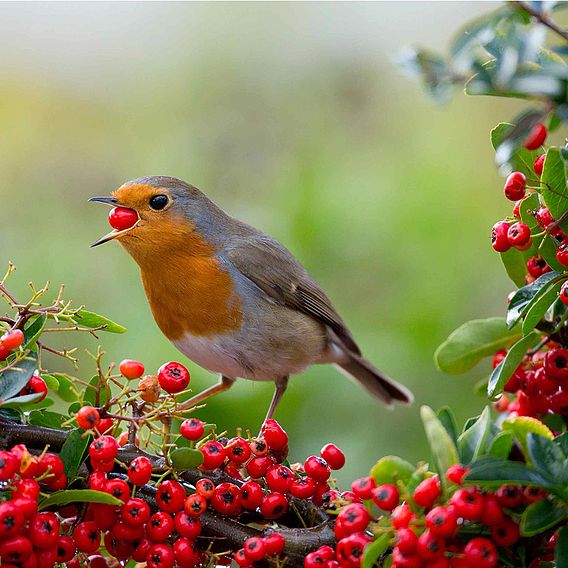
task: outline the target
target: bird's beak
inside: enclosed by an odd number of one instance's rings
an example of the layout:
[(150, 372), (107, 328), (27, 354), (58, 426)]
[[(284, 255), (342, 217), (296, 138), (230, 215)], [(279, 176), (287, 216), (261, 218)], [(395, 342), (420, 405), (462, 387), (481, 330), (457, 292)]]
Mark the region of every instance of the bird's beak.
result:
[[(135, 225), (134, 226), (124, 230), (120, 231), (113, 229), (112, 231), (100, 238), (89, 246), (92, 248), (96, 246), (100, 245), (119, 237), (125, 234), (131, 230)], [(106, 204), (112, 207), (120, 206), (119, 202), (116, 198), (103, 196), (104, 197), (93, 197), (88, 200), (90, 202), (97, 202)]]

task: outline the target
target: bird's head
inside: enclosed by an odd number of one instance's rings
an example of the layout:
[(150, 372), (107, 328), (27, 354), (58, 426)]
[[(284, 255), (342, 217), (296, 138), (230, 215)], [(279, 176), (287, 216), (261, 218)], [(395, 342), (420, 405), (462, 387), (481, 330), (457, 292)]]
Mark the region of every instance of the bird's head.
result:
[(96, 246), (115, 239), (140, 263), (147, 257), (156, 258), (168, 252), (183, 247), (188, 254), (199, 254), (208, 252), (214, 245), (214, 237), (219, 233), (215, 229), (219, 224), (219, 219), (224, 213), (219, 209), (198, 189), (177, 178), (162, 176), (154, 176), (136, 179), (125, 183), (112, 193), (111, 197), (93, 197), (89, 201), (105, 203), (115, 208), (124, 208), (133, 212), (126, 227), (120, 226), (96, 241), (92, 246)]

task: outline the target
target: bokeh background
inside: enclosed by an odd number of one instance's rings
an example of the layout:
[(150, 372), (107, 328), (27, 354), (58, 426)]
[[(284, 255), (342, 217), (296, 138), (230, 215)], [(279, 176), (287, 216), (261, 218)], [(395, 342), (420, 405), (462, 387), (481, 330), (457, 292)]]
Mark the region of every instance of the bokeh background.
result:
[[(344, 448), (349, 460), (340, 480), (364, 474), (379, 456), (396, 452), (412, 460), (429, 459), (419, 418), (419, 405), (452, 405), (460, 421), (479, 411), (485, 401), (473, 394), (473, 384), (489, 372), (488, 364), (463, 377), (447, 377), (435, 369), (432, 356), (437, 345), (463, 320), (502, 314), (510, 286), (488, 241), (489, 227), (507, 211), (489, 142), (490, 127), (515, 115), (514, 102), (459, 96), (445, 107), (437, 107), (393, 63), (400, 48), (413, 43), (443, 50), (458, 25), (492, 8), (492, 3), (125, 3), (2, 3), (0, 9), (0, 264), (15, 261), (18, 269), (11, 286), (24, 296), (28, 280), (66, 284), (66, 296), (129, 327), (126, 335), (100, 335), (108, 361), (140, 357), (152, 372), (164, 361), (181, 357), (159, 333), (145, 300), (135, 264), (115, 243), (91, 250), (88, 245), (107, 230), (106, 208), (85, 202), (89, 196), (106, 194), (128, 179), (157, 173), (181, 177), (202, 188), (228, 212), (261, 228), (288, 246), (328, 291), (370, 360), (415, 391), (416, 405), (389, 413), (330, 367), (313, 368), (293, 380), (277, 415), (291, 436), (292, 459), (302, 459), (330, 440)], [(199, 416), (233, 431), (238, 426), (258, 428), (272, 393), (271, 385), (240, 381), (231, 392), (215, 398)], [(217, 378), (189, 363), (195, 390), (211, 384)], [(80, 351), (96, 349), (96, 339), (81, 336)], [(91, 362), (82, 356), (81, 374), (91, 376)], [(72, 371), (63, 361), (49, 360), (54, 369)], [(77, 340), (57, 338), (59, 346)]]

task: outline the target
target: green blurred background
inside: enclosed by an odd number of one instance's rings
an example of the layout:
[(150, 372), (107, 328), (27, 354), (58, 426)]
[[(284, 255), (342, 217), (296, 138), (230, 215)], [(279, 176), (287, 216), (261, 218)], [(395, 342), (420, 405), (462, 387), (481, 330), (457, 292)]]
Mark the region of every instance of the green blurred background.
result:
[[(147, 306), (134, 262), (115, 243), (91, 250), (89, 244), (108, 230), (105, 208), (85, 202), (89, 196), (106, 194), (128, 179), (157, 173), (181, 177), (200, 187), (228, 212), (261, 228), (288, 246), (326, 289), (371, 361), (415, 391), (416, 405), (388, 412), (330, 367), (315, 367), (293, 380), (277, 415), (291, 436), (291, 459), (302, 459), (330, 440), (340, 444), (349, 458), (340, 478), (343, 482), (366, 472), (377, 457), (394, 452), (413, 460), (428, 458), (418, 414), (420, 404), (453, 406), (460, 421), (477, 412), (485, 401), (472, 394), (474, 382), (488, 373), (488, 365), (464, 377), (447, 377), (435, 369), (432, 356), (436, 346), (463, 320), (502, 313), (510, 285), (489, 245), (489, 227), (510, 209), (502, 196), (488, 139), (491, 126), (514, 115), (518, 107), (510, 101), (458, 97), (444, 108), (435, 107), (416, 84), (402, 76), (392, 60), (407, 43), (442, 49), (461, 23), (494, 7), (491, 3), (131, 3), (7, 3), (0, 5), (0, 139), (0, 264), (12, 261), (19, 267), (11, 285), (23, 296), (28, 280), (66, 284), (66, 296), (129, 327), (127, 335), (100, 335), (109, 360), (141, 358), (150, 372), (170, 358), (188, 362), (160, 335)], [(231, 392), (215, 398), (199, 416), (233, 431), (238, 425), (258, 429), (272, 393), (271, 385), (240, 381)], [(189, 363), (195, 390), (211, 384), (217, 378)], [(95, 339), (81, 336), (80, 350), (97, 348)], [(70, 366), (52, 358), (51, 367), (71, 371)], [(90, 362), (83, 357), (81, 373), (91, 376)]]

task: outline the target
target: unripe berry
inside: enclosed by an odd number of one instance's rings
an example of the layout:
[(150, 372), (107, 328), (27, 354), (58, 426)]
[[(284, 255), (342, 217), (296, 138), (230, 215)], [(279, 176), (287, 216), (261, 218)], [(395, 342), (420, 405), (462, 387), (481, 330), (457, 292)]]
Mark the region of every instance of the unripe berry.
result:
[(120, 231), (128, 229), (134, 226), (139, 221), (138, 214), (134, 210), (122, 207), (116, 207), (111, 209), (108, 216), (109, 224), (116, 230)]
[(533, 127), (525, 140), (524, 139), (523, 145), (526, 149), (531, 150), (535, 150), (544, 144), (547, 136), (547, 130), (545, 126), (541, 123), (536, 123)]
[(526, 179), (525, 175), (521, 172), (516, 171), (510, 174), (506, 179), (504, 187), (504, 191), (506, 198), (512, 201), (516, 201), (521, 199), (525, 196), (526, 186)]

